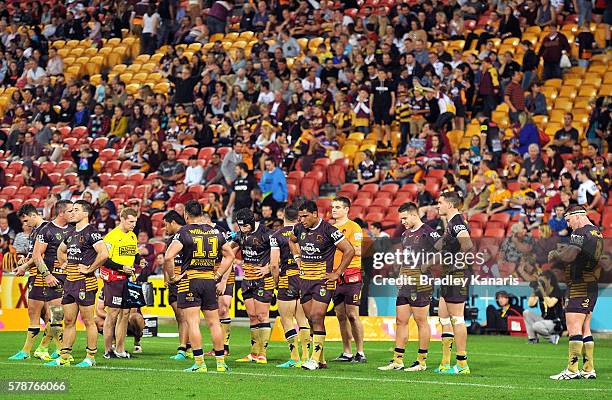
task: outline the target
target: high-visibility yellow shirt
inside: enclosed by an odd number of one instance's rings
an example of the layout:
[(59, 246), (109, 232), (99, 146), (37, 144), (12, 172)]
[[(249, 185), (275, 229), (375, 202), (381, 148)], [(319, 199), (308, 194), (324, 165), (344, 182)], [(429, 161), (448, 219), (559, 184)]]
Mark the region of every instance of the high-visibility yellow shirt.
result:
[(118, 264), (125, 266), (134, 266), (135, 258), (138, 253), (137, 239), (136, 234), (132, 231), (126, 233), (121, 230), (120, 227), (116, 227), (107, 234), (103, 239), (107, 246), (109, 253), (109, 259)]

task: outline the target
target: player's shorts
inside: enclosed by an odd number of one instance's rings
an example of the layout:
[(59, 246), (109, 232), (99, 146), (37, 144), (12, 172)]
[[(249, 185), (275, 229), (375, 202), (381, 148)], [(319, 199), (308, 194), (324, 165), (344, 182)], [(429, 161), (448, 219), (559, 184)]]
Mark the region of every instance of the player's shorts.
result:
[(126, 309), (125, 300), (127, 288), (127, 280), (119, 280), (113, 281), (105, 282), (103, 289), (104, 295), (104, 306), (111, 308), (117, 308)]
[(242, 280), (241, 287), (243, 300), (252, 299), (265, 303), (272, 303), (274, 296), (274, 291), (271, 289), (266, 289), (264, 279), (259, 279), (255, 280)]
[(361, 297), (362, 281), (357, 283), (353, 283), (345, 284), (347, 283), (338, 284), (335, 289), (333, 297), (333, 301), (335, 305), (341, 304), (343, 303), (347, 305), (360, 306)]
[(594, 310), (598, 297), (598, 290), (597, 285), (591, 285), (589, 288), (584, 286), (577, 288), (574, 284), (568, 288), (568, 296), (566, 299), (565, 313), (574, 313), (589, 314)]
[(280, 301), (294, 301), (299, 299), (300, 295), (301, 279), (299, 275), (295, 275), (289, 276), (284, 275), (279, 277), (279, 285), (277, 299)]
[(218, 305), (216, 293), (216, 283), (214, 279), (207, 279), (197, 278), (187, 279), (183, 278), (179, 283), (178, 292), (177, 306), (182, 309), (196, 307), (198, 307), (202, 310), (214, 310), (218, 309)]
[(67, 304), (71, 304), (75, 303), (80, 306), (93, 306), (95, 303), (97, 293), (97, 289), (95, 290), (86, 290), (86, 282), (84, 278), (83, 280), (73, 281), (66, 281), (64, 288), (64, 294), (62, 300), (63, 305)]
[(374, 107), (373, 113), (374, 121), (375, 124), (378, 125), (384, 124), (385, 125), (391, 125), (392, 122), (394, 118), (389, 114), (389, 110), (388, 108), (386, 109)]
[(171, 304), (178, 301), (178, 286), (177, 284), (169, 283), (167, 288), (168, 294), (168, 304)]
[(412, 307), (425, 307), (430, 305), (432, 298), (432, 290), (418, 292), (414, 286), (405, 285), (399, 289), (398, 294), (396, 301), (396, 307), (399, 306), (408, 305)]
[(223, 296), (228, 296), (233, 297), (235, 284), (233, 283), (226, 285), (225, 290), (223, 294)]
[(467, 284), (463, 285), (442, 285), (440, 288), (440, 297), (444, 298), (446, 303), (457, 304), (465, 303), (469, 297), (469, 284), (470, 272), (466, 270), (460, 271), (455, 271), (450, 275), (455, 279), (464, 278), (468, 278)]
[(313, 300), (327, 304), (329, 304), (333, 297), (335, 286), (335, 282), (328, 282), (325, 280), (307, 280), (303, 279), (301, 286), (301, 295), (300, 299), (301, 305), (311, 300)]
[(57, 299), (61, 299), (63, 296), (63, 283), (60, 281), (58, 285), (54, 287), (50, 287), (45, 285), (34, 285), (36, 277), (28, 277), (28, 299), (33, 300), (47, 302)]

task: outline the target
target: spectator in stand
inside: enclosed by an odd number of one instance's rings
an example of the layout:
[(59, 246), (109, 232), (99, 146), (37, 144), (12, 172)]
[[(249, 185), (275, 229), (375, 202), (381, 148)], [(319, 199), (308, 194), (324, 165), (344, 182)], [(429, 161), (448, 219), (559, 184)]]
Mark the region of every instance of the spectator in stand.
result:
[(505, 211), (508, 207), (511, 196), (510, 191), (506, 188), (502, 179), (495, 179), (493, 183), (494, 187), (490, 194), (488, 201), (488, 204), (486, 212), (489, 216), (493, 214)]
[(158, 171), (160, 176), (163, 180), (164, 184), (172, 188), (180, 181), (184, 181), (185, 173), (185, 166), (180, 162), (176, 159), (176, 152), (173, 148), (166, 151), (167, 160), (162, 162), (159, 166)]
[(195, 198), (193, 193), (189, 192), (185, 182), (179, 180), (176, 183), (176, 188), (175, 192), (169, 200), (167, 204), (168, 209), (173, 209), (179, 203), (184, 204), (190, 200), (192, 200)]
[(594, 210), (600, 205), (602, 198), (601, 192), (595, 183), (590, 178), (589, 173), (589, 169), (585, 168), (581, 168), (575, 176), (580, 184), (577, 190), (577, 203), (585, 207), (587, 211)]
[(153, 231), (152, 222), (150, 216), (146, 213), (141, 212), (141, 204), (140, 200), (136, 199), (132, 199), (128, 202), (127, 206), (134, 209), (138, 214), (138, 218), (134, 229), (134, 233), (138, 234), (142, 231), (146, 232), (149, 237), (153, 237)]
[(138, 253), (140, 257), (145, 259), (148, 265), (153, 265), (155, 258), (155, 249), (153, 245), (149, 243), (149, 237), (146, 231), (142, 231), (138, 233), (137, 240)]
[(35, 188), (44, 186), (48, 187), (52, 187), (53, 183), (45, 171), (39, 167), (33, 164), (32, 160), (26, 160), (23, 164), (21, 174), (23, 177), (25, 185), (35, 187)]
[(221, 172), (225, 180), (226, 186), (230, 187), (237, 176), (236, 173), (236, 166), (243, 161), (243, 150), (244, 148), (242, 140), (237, 140), (234, 141), (233, 149), (224, 156), (221, 166)]
[(0, 236), (4, 237), (8, 237), (11, 242), (13, 240), (16, 235), (15, 231), (10, 227), (8, 221), (6, 217), (0, 217)]
[(9, 201), (3, 205), (0, 209), (0, 216), (6, 217), (9, 225), (12, 231), (19, 233), (23, 231), (22, 227), (22, 223), (20, 219), (15, 211), (13, 204)]
[(529, 145), (527, 154), (523, 163), (523, 166), (520, 173), (521, 176), (526, 176), (530, 182), (538, 182), (540, 172), (544, 170), (545, 164), (541, 156), (541, 152), (539, 146), (534, 143)]
[(224, 221), (225, 217), (222, 204), (221, 199), (219, 194), (215, 192), (208, 192), (208, 202), (203, 206), (203, 211), (210, 215), (212, 222), (217, 222)]
[[(248, 171), (248, 166), (243, 162), (239, 162), (235, 168), (235, 175), (236, 177), (232, 183), (230, 196), (226, 207), (225, 214), (229, 219), (232, 215), (232, 210), (235, 211), (245, 208), (252, 209), (254, 202), (254, 200), (252, 195), (256, 188), (258, 189), (258, 185), (255, 179)], [(232, 221), (228, 219), (228, 225), (231, 225)]]
[(201, 165), (198, 164), (198, 156), (194, 155), (189, 158), (189, 164), (186, 170), (185, 174), (185, 178), (184, 182), (187, 187), (194, 185), (199, 185), (203, 181), (204, 171)]
[(81, 177), (88, 179), (94, 174), (94, 165), (98, 157), (98, 152), (91, 149), (89, 143), (84, 143), (80, 145), (80, 150), (74, 150), (72, 153), (72, 157), (76, 164), (77, 174)]
[(483, 212), (488, 209), (490, 193), (490, 190), (485, 183), (484, 177), (480, 175), (476, 175), (472, 182), (472, 190), (467, 195), (464, 201), (463, 210), (467, 212), (468, 218), (475, 214)]
[(115, 228), (116, 224), (115, 220), (111, 214), (110, 208), (106, 205), (102, 205), (99, 209), (98, 215), (93, 222), (93, 224), (96, 228), (103, 236)]
[(164, 185), (160, 178), (154, 178), (150, 188), (145, 193), (145, 203), (149, 208), (149, 213), (153, 213), (163, 211), (166, 209), (166, 203), (170, 198), (168, 191), (168, 187)]
[(357, 172), (358, 176), (357, 180), (360, 185), (371, 183), (378, 183), (380, 180), (380, 172), (378, 164), (377, 164), (371, 151), (367, 149), (364, 153), (365, 158), (362, 160), (358, 166), (358, 170)]
[(21, 151), (20, 156), (22, 160), (43, 161), (45, 157), (42, 157), (44, 149), (42, 145), (37, 142), (32, 132), (26, 132), (24, 135), (24, 142), (21, 147)]
[(573, 114), (570, 112), (565, 112), (563, 119), (563, 126), (554, 134), (554, 139), (551, 144), (557, 146), (559, 154), (571, 154), (573, 146), (579, 142), (579, 134), (576, 128), (573, 127)]
[(203, 172), (203, 182), (207, 188), (212, 184), (216, 184), (218, 183), (223, 184), (223, 175), (221, 171), (221, 161), (219, 153), (214, 153), (211, 157), (211, 159), (206, 167)]
[(524, 91), (521, 85), (522, 75), (520, 71), (515, 71), (512, 75), (511, 81), (506, 87), (504, 95), (504, 101), (508, 106), (510, 111), (509, 114), (510, 122), (514, 123), (518, 122), (518, 112), (526, 112)]
[(546, 102), (546, 98), (542, 92), (541, 94), (541, 88), (539, 82), (533, 82), (530, 87), (529, 93), (525, 99), (526, 107), (527, 111), (533, 115), (548, 115), (547, 105)]
[(122, 105), (116, 105), (114, 108), (114, 113), (110, 121), (110, 126), (108, 135), (110, 139), (107, 146), (109, 149), (113, 144), (117, 142), (127, 134), (128, 123), (128, 119), (124, 114), (124, 109)]
[[(543, 60), (543, 65), (544, 67), (542, 79), (545, 80), (562, 77), (561, 72), (560, 62), (562, 55), (571, 51), (567, 38), (561, 33), (557, 31), (556, 23), (552, 23), (550, 26), (550, 31), (543, 41), (538, 54)], [(552, 8), (549, 3), (550, 8)]]
[(518, 143), (516, 150), (523, 158), (528, 151), (528, 149), (531, 144), (535, 144), (539, 146), (539, 135), (538, 130), (536, 126), (533, 122), (530, 116), (526, 112), (521, 112), (518, 116), (519, 123), (515, 130)]
[(483, 103), (482, 111), (485, 115), (490, 116), (492, 111), (497, 107), (497, 97), (499, 90), (499, 83), (497, 70), (493, 66), (491, 57), (487, 57), (483, 60), (481, 69), (482, 75), (478, 90), (478, 95)]
[(566, 210), (564, 206), (560, 205), (554, 207), (554, 211), (548, 221), (548, 225), (554, 234), (561, 237), (565, 237), (569, 235), (569, 230), (567, 222), (564, 217), (565, 212)]
[[(210, 35), (221, 33), (225, 33), (226, 29), (227, 20), (233, 8), (233, 2), (223, 1), (215, 1), (209, 11), (206, 22)], [(264, 10), (265, 8), (265, 1), (264, 3)]]
[(157, 46), (158, 37), (157, 36), (161, 21), (159, 15), (156, 11), (156, 7), (154, 3), (148, 6), (147, 12), (143, 15), (142, 20), (141, 49), (141, 54), (146, 54), (153, 55)]
[(275, 163), (272, 159), (269, 159), (264, 162), (265, 169), (260, 181), (259, 186), (264, 196), (263, 205), (270, 205), (274, 214), (278, 208), (283, 208), (288, 198), (288, 192), (286, 179), (283, 172)]

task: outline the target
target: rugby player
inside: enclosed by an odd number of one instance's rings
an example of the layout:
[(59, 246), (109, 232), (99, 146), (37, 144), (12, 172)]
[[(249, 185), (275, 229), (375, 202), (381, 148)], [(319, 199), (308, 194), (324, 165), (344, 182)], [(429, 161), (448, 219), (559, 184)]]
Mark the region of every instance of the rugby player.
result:
[(58, 248), (58, 260), (62, 265), (66, 264), (66, 279), (62, 301), (64, 316), (64, 332), (62, 340), (62, 345), (59, 357), (45, 364), (49, 366), (55, 366), (70, 365), (72, 347), (76, 338), (76, 320), (79, 313), (86, 329), (87, 341), (86, 358), (75, 366), (80, 367), (91, 367), (95, 365), (95, 355), (97, 351), (97, 328), (95, 322), (95, 301), (98, 288), (95, 271), (105, 263), (108, 258), (108, 250), (101, 235), (93, 225), (89, 224), (89, 219), (93, 211), (91, 204), (83, 200), (78, 200), (74, 204), (71, 214), (71, 221), (76, 223), (75, 230), (68, 235)]
[[(315, 370), (321, 367), (326, 332), (325, 327), (325, 317), (328, 305), (332, 298), (336, 282), (343, 273), (355, 255), (355, 251), (352, 245), (345, 238), (341, 231), (319, 217), (316, 203), (312, 201), (305, 201), (299, 208), (299, 224), (295, 225), (289, 242), (294, 259), (298, 264), (302, 281), (301, 296), (300, 300), (313, 332), (313, 342), (311, 358), (302, 364), (302, 368), (309, 370)], [(337, 248), (343, 253), (341, 262), (334, 271), (334, 255)]]
[[(221, 279), (225, 284), (225, 290), (222, 294), (218, 296), (219, 316), (223, 332), (225, 357), (229, 355), (229, 349), (231, 329), (231, 325), (230, 308), (234, 291), (235, 277), (234, 265), (232, 264)], [(203, 215), (203, 222), (219, 230), (223, 234), (226, 239), (226, 241), (230, 239), (230, 232), (225, 229), (216, 223), (212, 222), (211, 215), (205, 212)], [(217, 272), (222, 257), (219, 255), (215, 268), (215, 272)], [(204, 354), (212, 356), (214, 355), (214, 349)]]
[[(600, 260), (604, 245), (604, 239), (599, 229), (591, 223), (584, 207), (577, 205), (569, 207), (565, 215), (568, 226), (573, 230), (570, 236), (569, 244), (558, 249), (550, 252), (548, 258), (550, 262), (564, 264), (565, 279), (568, 289), (567, 301), (565, 311), (569, 340), (569, 360), (566, 368), (558, 374), (549, 377), (554, 380), (583, 379), (596, 379), (594, 364), (594, 343), (590, 327), (591, 320), (598, 295), (598, 282), (601, 272)], [(583, 368), (579, 371), (579, 358), (583, 355)]]
[[(348, 215), (350, 207), (350, 200), (345, 197), (337, 197), (332, 201), (331, 214), (335, 221), (334, 227), (341, 231), (345, 237), (355, 250), (355, 255), (337, 283), (333, 298), (334, 308), (339, 324), (343, 345), (343, 353), (333, 361), (366, 363), (366, 358), (364, 351), (364, 331), (362, 322), (359, 316), (359, 308), (361, 300), (362, 279), (361, 262), (361, 246), (363, 235), (361, 227), (356, 223), (348, 219)], [(334, 260), (335, 269), (340, 264), (342, 257), (342, 251), (336, 250)], [(355, 341), (356, 353), (354, 357), (351, 351), (351, 334)]]
[[(133, 231), (137, 221), (137, 211), (131, 208), (126, 208), (121, 211), (119, 224), (104, 237), (104, 241), (108, 249), (109, 256), (105, 263), (100, 270), (100, 275), (103, 281), (104, 304), (107, 309), (107, 314), (104, 325), (104, 358), (130, 358), (130, 354), (125, 351), (125, 341), (130, 311), (130, 307), (126, 303), (124, 295), (127, 291), (128, 278), (133, 275), (135, 270), (134, 265), (138, 252), (136, 235)], [(114, 337), (116, 346), (114, 351), (112, 347)]]
[[(194, 357), (192, 351), (188, 351), (188, 332), (186, 320), (183, 316), (183, 310), (177, 307), (178, 291), (178, 284), (169, 282), (166, 277), (168, 292), (168, 302), (173, 310), (178, 327), (179, 339), (179, 345), (177, 349), (177, 354), (171, 357), (171, 359), (178, 360), (183, 360)], [(170, 238), (166, 243), (166, 248), (169, 248), (174, 236), (186, 223), (183, 217), (176, 210), (171, 210), (166, 213), (163, 219), (164, 222), (165, 232)], [(182, 253), (178, 251), (174, 261), (174, 272), (175, 276), (180, 276), (182, 272)]]
[(48, 317), (49, 313), (48, 305), (44, 295), (47, 291), (51, 292), (55, 289), (45, 287), (45, 282), (42, 276), (37, 274), (37, 268), (32, 257), (32, 253), (35, 239), (38, 234), (47, 223), (38, 212), (34, 206), (30, 204), (26, 204), (21, 207), (19, 211), (18, 216), (24, 226), (26, 225), (32, 229), (29, 239), (28, 253), (21, 263), (14, 271), (15, 276), (24, 276), (26, 272), (29, 272), (28, 283), (28, 309), (29, 323), (25, 342), (23, 348), (14, 355), (9, 358), (9, 360), (24, 360), (30, 358), (30, 353), (36, 338), (40, 332), (40, 321), (41, 315), (45, 315), (45, 332), (42, 340), (39, 346), (34, 353), (34, 357), (46, 360), (52, 359), (48, 353), (48, 346), (52, 338), (51, 331), (51, 325)]
[[(409, 281), (404, 284), (399, 290), (396, 302), (396, 337), (394, 355), (389, 364), (378, 368), (380, 370), (399, 370), (404, 369), (404, 360), (405, 347), (409, 337), (408, 325), (412, 314), (418, 327), (419, 347), (416, 361), (404, 370), (412, 372), (426, 370), (426, 364), (428, 349), (431, 333), (428, 318), (433, 289), (431, 284), (424, 284), (420, 282), (420, 277), (424, 275), (430, 278), (429, 266), (425, 263), (421, 265), (402, 265), (400, 272), (400, 277)], [(398, 210), (401, 223), (406, 229), (402, 235), (402, 246), (405, 251), (424, 254), (435, 254), (434, 244), (440, 239), (440, 235), (432, 228), (421, 221), (417, 204), (408, 202), (401, 205)]]
[[(440, 365), (434, 372), (444, 374), (469, 374), (470, 370), (467, 361), (467, 331), (464, 318), (464, 303), (468, 299), (469, 285), (452, 285), (443, 285), (440, 289), (440, 296), (438, 314), (442, 328), (442, 359)], [(439, 214), (446, 219), (446, 227), (443, 237), (436, 242), (435, 248), (442, 253), (443, 259), (447, 255), (452, 255), (454, 261), (456, 254), (468, 252), (473, 246), (468, 225), (458, 210), (461, 203), (461, 197), (455, 192), (443, 192), (440, 197), (438, 204)], [(457, 279), (470, 278), (470, 266), (453, 265), (443, 264), (443, 274), (448, 278)], [(456, 356), (457, 362), (455, 366), (450, 367), (450, 361), (453, 342), (456, 341)]]
[(244, 278), (242, 282), (242, 294), (247, 313), (250, 321), (251, 343), (251, 353), (235, 361), (239, 362), (256, 362), (260, 364), (267, 364), (267, 348), (271, 332), (271, 326), (269, 318), (269, 309), (274, 296), (274, 280), (270, 272), (270, 236), (272, 232), (266, 228), (264, 224), (256, 221), (253, 213), (250, 209), (244, 208), (238, 210), (233, 216), (239, 228), (238, 234), (231, 243), (235, 250), (241, 249), (243, 261)]
[[(290, 350), (290, 360), (277, 366), (281, 368), (301, 367), (303, 361), (307, 360), (309, 354), (310, 334), (310, 328), (302, 307), (299, 301), (301, 280), (299, 274), (299, 270), (290, 250), (288, 242), (298, 218), (298, 210), (291, 206), (284, 209), (284, 226), (270, 236), (271, 251), (270, 256), (270, 267), (278, 292), (277, 301), (280, 318)], [(302, 347), (302, 355), (300, 356), (297, 343), (298, 336)], [(296, 333), (294, 318), (297, 323), (299, 329)]]
[[(144, 317), (143, 317), (138, 308), (131, 308), (128, 321), (127, 331), (127, 335), (134, 337), (134, 353), (142, 353), (142, 348), (140, 343), (145, 325)], [(99, 291), (98, 300), (96, 303), (96, 314), (94, 318), (98, 332), (101, 336), (104, 334), (103, 330), (104, 324), (107, 314), (106, 308), (104, 304), (104, 291)]]
[[(216, 283), (231, 266), (234, 256), (233, 250), (219, 230), (202, 223), (203, 212), (202, 207), (197, 201), (191, 200), (185, 204), (185, 217), (187, 224), (178, 231), (166, 252), (164, 267), (168, 282), (174, 284), (178, 283), (178, 295), (177, 304), (186, 320), (188, 328), (188, 335), (193, 347), (194, 363), (186, 372), (207, 372), (202, 345), (202, 341), (199, 323), (202, 310), (211, 334), (216, 360), (216, 371), (225, 372), (229, 370), (225, 362), (223, 343), (223, 333), (220, 324), (218, 311), (217, 294), (224, 292), (223, 281), (220, 285)], [(180, 251), (182, 255), (184, 272), (177, 276), (175, 272), (174, 259)], [(214, 272), (214, 267), (220, 250), (223, 257), (217, 273)]]
[[(49, 334), (59, 349), (61, 345), (63, 310), (61, 303), (65, 278), (65, 274), (57, 260), (57, 249), (66, 236), (74, 230), (74, 226), (69, 224), (73, 205), (69, 200), (61, 200), (56, 203), (54, 210), (56, 217), (53, 221), (44, 225), (38, 230), (32, 250), (32, 261), (37, 269), (30, 268), (30, 274), (36, 276), (31, 282), (31, 287), (29, 295), (29, 302), (34, 299), (34, 307), (42, 307), (41, 303), (48, 303), (50, 317)], [(10, 358), (14, 360), (25, 359), (29, 357), (29, 353), (21, 351)], [(53, 357), (45, 353), (42, 347), (39, 358), (46, 361), (59, 355), (54, 353)], [(32, 336), (32, 342), (39, 331), (28, 331), (28, 336)], [(33, 310), (31, 315), (36, 314)], [(34, 327), (31, 321), (31, 326)]]

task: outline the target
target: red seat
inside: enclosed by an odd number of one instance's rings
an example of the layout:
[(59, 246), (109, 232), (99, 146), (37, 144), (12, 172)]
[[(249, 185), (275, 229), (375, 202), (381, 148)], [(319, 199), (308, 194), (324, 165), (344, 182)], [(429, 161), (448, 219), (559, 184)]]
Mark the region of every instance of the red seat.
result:
[(73, 166), (73, 164), (74, 164), (72, 160), (64, 160), (59, 162), (58, 162), (55, 168), (55, 171), (58, 172), (62, 173), (67, 169)]
[(346, 179), (345, 173), (345, 169), (340, 165), (332, 164), (327, 169), (327, 181), (330, 185), (335, 186), (339, 186), (345, 183)]
[(343, 168), (345, 172), (349, 167), (349, 162), (348, 158), (344, 157), (336, 160), (333, 163), (333, 165), (337, 165)]
[(425, 189), (427, 191), (432, 194), (435, 198), (437, 198), (439, 194), (440, 188), (439, 184), (437, 182), (435, 183), (430, 180), (428, 183), (427, 180), (432, 178), (426, 178)]
[(114, 196), (118, 189), (116, 185), (106, 185), (105, 187), (104, 185), (104, 190), (108, 195), (108, 196), (112, 198)]
[(320, 158), (315, 160), (313, 165), (321, 166), (325, 169), (331, 164), (331, 160), (328, 158)]
[(602, 218), (602, 215), (596, 211), (589, 211), (587, 215), (588, 217), (592, 222), (595, 226), (599, 226)]
[(353, 201), (352, 206), (356, 206), (360, 207), (365, 208), (369, 207), (372, 203), (372, 201), (370, 198), (366, 198), (362, 197), (361, 198), (357, 198), (357, 199)]
[(386, 220), (392, 220), (395, 222), (399, 221), (399, 214), (398, 207), (391, 207), (386, 210), (385, 219)]
[(104, 170), (111, 173), (114, 173), (120, 170), (121, 166), (121, 161), (117, 160), (108, 160), (104, 165)]
[(358, 218), (362, 218), (363, 214), (363, 208), (359, 206), (351, 206), (351, 207), (348, 214), (348, 218), (352, 220), (354, 220)]
[(204, 193), (205, 189), (204, 185), (190, 185), (188, 191), (189, 192), (196, 194), (196, 196), (200, 196)]
[(319, 197), (319, 184), (316, 179), (310, 177), (306, 177), (302, 180), (301, 187), (301, 195), (307, 199), (315, 199)]
[(360, 198), (364, 198), (372, 200), (374, 196), (374, 193), (368, 192), (360, 191), (356, 193), (356, 199)]
[(17, 193), (18, 188), (15, 186), (6, 186), (1, 190), (2, 195), (13, 196)]
[(143, 199), (147, 190), (148, 186), (149, 185), (139, 185), (134, 188), (133, 196), (134, 198)]
[(130, 184), (125, 184), (121, 186), (120, 186), (115, 194), (115, 195), (119, 195), (120, 194), (125, 196), (126, 197), (131, 197), (134, 191), (134, 185)]
[(142, 183), (143, 182), (145, 178), (145, 174), (141, 172), (135, 172), (137, 173), (133, 173), (128, 176), (128, 180), (129, 182), (135, 184), (133, 185), (138, 185)]
[(217, 152), (220, 156), (221, 159), (223, 159), (226, 154), (230, 151), (231, 151), (231, 148), (229, 147), (222, 147), (218, 149)]
[(155, 213), (151, 216), (151, 220), (154, 224), (156, 222), (160, 223), (159, 222), (163, 221), (164, 214), (162, 213)]
[(62, 174), (58, 172), (52, 172), (54, 173), (49, 173), (48, 175), (51, 181), (55, 184), (57, 184), (57, 183), (62, 176)]
[(341, 197), (339, 196), (345, 197), (352, 201), (355, 197), (355, 192), (348, 191), (344, 191), (340, 190), (341, 191), (336, 192), (336, 196)]
[(76, 145), (79, 139), (71, 137), (66, 137), (68, 138), (64, 138), (63, 140), (66, 145), (68, 145), (69, 149), (72, 150)]
[[(166, 246), (164, 242), (155, 242), (157, 243), (153, 243), (155, 254), (159, 254), (164, 252), (166, 248)], [(164, 215), (161, 213), (160, 213), (160, 214)]]
[(57, 129), (60, 133), (63, 138), (66, 138), (71, 132), (71, 127), (67, 126), (65, 126)]
[(366, 222), (370, 223), (375, 222), (379, 222), (383, 220), (384, 219), (384, 215), (380, 212), (369, 212), (364, 218)]
[(23, 164), (20, 162), (13, 161), (15, 162), (11, 162), (7, 168), (7, 172), (13, 171), (11, 172), (15, 173), (20, 173), (23, 167)]
[(44, 186), (39, 186), (41, 187), (36, 188), (33, 193), (33, 196), (36, 196), (41, 199), (44, 199), (47, 195), (48, 194), (50, 189), (48, 187)]
[(194, 156), (198, 154), (198, 149), (194, 147), (188, 147), (183, 149), (178, 158), (183, 159), (188, 159), (192, 156)]
[[(100, 152), (104, 151), (106, 146), (108, 142), (108, 138), (106, 137), (99, 137), (95, 139), (94, 139), (91, 145), (92, 148)], [(106, 149), (109, 150), (113, 150), (114, 152), (114, 149)]]
[(325, 175), (322, 171), (312, 170), (305, 174), (305, 178), (311, 178), (316, 180), (319, 186), (320, 185), (325, 181)]
[(510, 214), (503, 212), (499, 213), (497, 213), (492, 215), (489, 217), (489, 221), (494, 222), (500, 222), (506, 227), (510, 220)]
[(219, 184), (210, 184), (207, 189), (206, 192), (211, 192), (216, 193), (221, 196), (225, 191), (225, 187), (223, 185)]
[(305, 172), (303, 171), (290, 171), (288, 174), (288, 178), (295, 179), (299, 180), (298, 181), (304, 178), (305, 174)]
[(372, 204), (373, 206), (377, 206), (381, 207), (386, 208), (390, 206), (392, 202), (391, 198), (387, 197), (377, 197)]
[(203, 147), (198, 153), (198, 158), (200, 159), (204, 159), (208, 160), (212, 158), (212, 156), (215, 152), (216, 151), (214, 147)]
[(15, 199), (10, 199), (10, 201), (9, 201), (13, 206), (14, 209), (17, 210), (21, 207), (23, 203), (23, 199), (19, 198), (13, 198)]
[(320, 198), (316, 200), (317, 208), (318, 206), (319, 210), (324, 209), (331, 209), (332, 201), (331, 199), (327, 198)]
[(78, 127), (73, 128), (71, 132), (71, 136), (79, 138), (81, 138), (88, 135), (88, 128), (85, 126), (76, 126)]
[(288, 183), (287, 185), (288, 195), (288, 201), (291, 202), (298, 192), (297, 187), (297, 185)]
[(25, 196), (29, 196), (33, 193), (34, 189), (33, 187), (29, 186), (23, 186), (18, 189), (16, 194), (18, 195)]
[(442, 178), (446, 175), (446, 170), (440, 169), (432, 169), (430, 170), (429, 170), (426, 176), (426, 178), (434, 178), (439, 182), (441, 182)]
[(380, 192), (384, 192), (393, 194), (394, 195), (398, 192), (399, 188), (399, 185), (394, 183), (386, 183), (388, 184), (383, 184), (380, 189)]
[(112, 180), (117, 182), (119, 186), (124, 184), (126, 183), (128, 179), (128, 175), (126, 173), (122, 172), (117, 172), (119, 173), (115, 173), (112, 177)]
[(113, 160), (111, 159), (115, 158), (116, 150), (112, 148), (107, 148), (109, 149), (103, 149), (99, 154), (100, 159), (105, 160)]
[(503, 238), (505, 235), (505, 230), (500, 228), (487, 228), (484, 233), (484, 237)]
[(514, 192), (520, 190), (520, 186), (519, 182), (508, 182), (507, 187), (507, 188), (510, 192)]
[(55, 170), (56, 166), (56, 163), (52, 161), (46, 161), (41, 164), (41, 169), (45, 171), (47, 174), (51, 173)]
[(481, 238), (483, 234), (483, 230), (481, 228), (477, 228), (475, 227), (470, 229), (470, 236), (473, 238)]
[(486, 222), (486, 225), (482, 225), (488, 230), (489, 229), (500, 229), (505, 231), (505, 224), (502, 222), (497, 222), (489, 220), (489, 221)]
[(342, 185), (340, 189), (342, 191), (346, 191), (351, 192), (356, 194), (359, 190), (359, 185), (355, 183), (346, 183)]
[(363, 191), (374, 193), (378, 192), (380, 189), (379, 185), (375, 183), (370, 183), (362, 186), (360, 190)]
[(484, 213), (479, 213), (472, 215), (469, 219), (469, 223), (475, 225), (476, 225), (481, 228), (484, 227), (488, 220), (488, 215)]
[(418, 191), (417, 186), (415, 183), (409, 183), (404, 185), (399, 189), (398, 194), (399, 196), (399, 193), (406, 192), (410, 193), (412, 196), (412, 198), (415, 198)]

